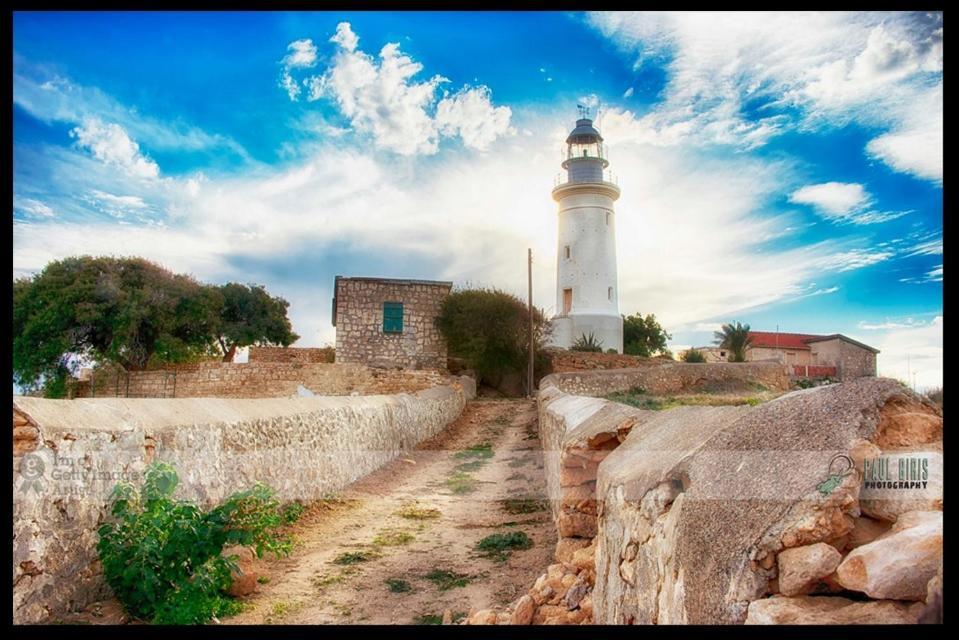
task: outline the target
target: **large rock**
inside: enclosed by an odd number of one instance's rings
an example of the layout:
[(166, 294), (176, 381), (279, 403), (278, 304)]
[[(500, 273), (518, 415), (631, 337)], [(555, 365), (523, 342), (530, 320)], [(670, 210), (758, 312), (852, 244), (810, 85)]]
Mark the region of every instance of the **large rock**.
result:
[(848, 554), (836, 571), (836, 581), (846, 589), (863, 592), (876, 599), (926, 600), (928, 583), (936, 574), (942, 560), (942, 511), (912, 512), (902, 515), (888, 533), (870, 543), (860, 546)]
[(844, 598), (829, 596), (775, 596), (768, 598), (756, 600), (749, 604), (745, 625), (814, 625), (865, 624), (915, 624), (922, 606), (918, 604), (909, 605), (895, 601), (858, 602)]
[(850, 550), (871, 542), (888, 532), (891, 526), (889, 522), (878, 520), (864, 516), (859, 518), (855, 519), (854, 526), (848, 537), (846, 547)]
[(941, 624), (943, 620), (942, 601), (942, 565), (940, 564), (938, 571), (935, 577), (928, 582), (926, 604), (919, 618), (919, 623), (924, 624)]
[[(843, 546), (855, 529), (861, 483), (857, 472), (845, 473), (839, 455), (862, 458), (881, 437), (886, 445), (936, 448), (927, 441), (942, 430), (902, 428), (904, 416), (910, 412), (930, 416), (921, 420), (928, 426), (941, 419), (934, 408), (894, 380), (867, 378), (790, 393), (756, 407), (682, 407), (662, 412), (635, 425), (623, 442), (599, 466), (597, 480), (598, 515), (596, 545), (595, 623), (600, 624), (737, 624), (745, 621), (749, 604), (768, 595), (775, 586), (776, 571), (766, 558), (787, 549), (825, 542)], [(897, 421), (884, 417), (891, 410)]]
[(528, 625), (531, 623), (536, 607), (534, 600), (530, 595), (523, 595), (517, 602), (511, 615), (510, 624), (517, 625)]
[(778, 555), (778, 565), (779, 569), (778, 582), (781, 594), (788, 596), (810, 593), (819, 581), (833, 572), (842, 560), (841, 554), (833, 547), (825, 543), (817, 543), (812, 545), (808, 545), (785, 550)]

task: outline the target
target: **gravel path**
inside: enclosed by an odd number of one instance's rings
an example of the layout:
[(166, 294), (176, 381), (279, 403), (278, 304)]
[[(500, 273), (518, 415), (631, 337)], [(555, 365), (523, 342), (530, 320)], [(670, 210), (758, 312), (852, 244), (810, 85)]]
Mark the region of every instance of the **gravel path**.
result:
[[(436, 624), (445, 612), (455, 620), (470, 611), (507, 603), (525, 591), (551, 561), (555, 537), (546, 502), (541, 448), (536, 433), (536, 409), (534, 401), (480, 399), (469, 402), (461, 417), (444, 432), (344, 490), (334, 500), (313, 506), (293, 528), (298, 544), (291, 556), (277, 560), (266, 558), (256, 562), (262, 577), (258, 592), (245, 598), (247, 610), (222, 624)], [(522, 531), (532, 540), (532, 548), (514, 550), (506, 557), (489, 557), (475, 548), (485, 536)]]

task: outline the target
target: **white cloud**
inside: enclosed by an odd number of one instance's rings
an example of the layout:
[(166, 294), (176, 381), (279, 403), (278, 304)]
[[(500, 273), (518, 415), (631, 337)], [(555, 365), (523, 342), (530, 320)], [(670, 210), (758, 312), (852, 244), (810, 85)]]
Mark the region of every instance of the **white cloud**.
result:
[(282, 60), (285, 67), (290, 68), (308, 68), (314, 66), (317, 60), (317, 49), (311, 39), (302, 39), (291, 42), (287, 48), (289, 52)]
[(813, 205), (830, 216), (843, 217), (852, 211), (867, 205), (871, 202), (871, 197), (865, 190), (861, 184), (852, 183), (828, 182), (820, 184), (805, 186), (793, 192), (788, 199), (792, 202)]
[(330, 39), (329, 41), (337, 44), (346, 51), (351, 52), (355, 51), (358, 44), (359, 38), (352, 30), (349, 22), (342, 22), (337, 25), (336, 33)]
[[(851, 120), (886, 131), (869, 144), (868, 153), (898, 170), (941, 181), (941, 163), (942, 97), (941, 93), (942, 37), (941, 14), (812, 12), (690, 12), (668, 13), (613, 12), (589, 14), (586, 21), (635, 57), (637, 68), (654, 59), (663, 63), (669, 76), (662, 101), (640, 120), (649, 138), (661, 144), (675, 144), (686, 137), (698, 142), (730, 144), (750, 148), (764, 144), (770, 137), (790, 128), (842, 124)], [(790, 114), (789, 107), (798, 107), (802, 115), (798, 118)]]
[(155, 149), (194, 151), (211, 151), (225, 148), (248, 160), (247, 151), (230, 137), (219, 134), (212, 134), (179, 121), (169, 122), (143, 115), (139, 110), (126, 107), (96, 88), (80, 85), (16, 56), (13, 86), (14, 103), (35, 117), (45, 122), (65, 122), (78, 125), (90, 118), (116, 123), (134, 138)]
[(822, 217), (835, 222), (845, 222), (862, 225), (886, 222), (906, 215), (913, 211), (878, 211), (870, 209), (874, 200), (861, 184), (853, 183), (829, 182), (805, 186), (793, 191), (788, 201), (800, 204), (812, 205)]
[(625, 100), (631, 97), (634, 93), (634, 88), (632, 87), (628, 87), (622, 96)]
[[(98, 210), (118, 219), (125, 219), (128, 215), (142, 213), (150, 208), (141, 197), (133, 195), (119, 196), (99, 190), (92, 190), (89, 194), (83, 197), (84, 201), (90, 204)], [(187, 182), (187, 189), (192, 190), (193, 186), (191, 182)]]
[(913, 327), (891, 329), (877, 342), (872, 342), (881, 352), (877, 358), (878, 371), (881, 376), (894, 378), (904, 381), (920, 390), (943, 386), (943, 318), (939, 314), (930, 323)]
[(120, 125), (113, 123), (105, 123), (99, 119), (90, 117), (85, 119), (81, 125), (71, 130), (70, 135), (75, 138), (79, 147), (90, 151), (92, 155), (106, 164), (120, 167), (129, 175), (144, 178), (156, 178), (160, 174), (158, 165), (140, 152), (138, 144), (128, 136), (127, 132)]
[(483, 151), (500, 136), (514, 133), (510, 126), (511, 109), (506, 106), (493, 107), (488, 87), (482, 86), (475, 88), (466, 87), (451, 96), (444, 97), (437, 105), (435, 121), (441, 135), (452, 136), (459, 135), (465, 146)]
[[(440, 136), (459, 136), (467, 147), (484, 150), (496, 139), (514, 132), (510, 125), (511, 110), (504, 106), (494, 107), (487, 86), (465, 87), (436, 101), (436, 88), (450, 80), (437, 74), (421, 82), (414, 79), (423, 69), (423, 65), (403, 53), (398, 43), (387, 43), (379, 52), (378, 59), (357, 48), (358, 38), (347, 22), (338, 24), (336, 34), (329, 40), (339, 47), (325, 73), (304, 79), (309, 102), (325, 98), (335, 102), (354, 130), (371, 136), (376, 146), (403, 155), (428, 155), (438, 152)], [(294, 101), (301, 89), (291, 78), (288, 84), (284, 78), (280, 83)]]
[(918, 327), (926, 325), (925, 321), (918, 321), (910, 317), (897, 321), (887, 319), (880, 323), (872, 323), (864, 320), (859, 322), (857, 326), (860, 329), (870, 331), (885, 331), (895, 329)]
[(889, 259), (896, 255), (895, 251), (890, 250), (860, 249), (854, 249), (833, 254), (826, 257), (819, 263), (820, 267), (827, 270), (834, 270), (840, 272), (845, 272), (873, 265)]
[(43, 218), (51, 218), (56, 216), (56, 212), (50, 207), (41, 201), (34, 199), (24, 199), (15, 207), (34, 217)]

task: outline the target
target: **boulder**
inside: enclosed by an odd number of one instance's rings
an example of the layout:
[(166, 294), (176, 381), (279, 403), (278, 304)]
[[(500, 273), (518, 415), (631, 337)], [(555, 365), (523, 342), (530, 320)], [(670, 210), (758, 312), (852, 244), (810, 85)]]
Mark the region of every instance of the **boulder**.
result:
[(853, 530), (850, 533), (845, 547), (850, 550), (871, 542), (888, 532), (891, 526), (890, 522), (874, 519), (863, 515), (862, 517), (855, 519)]
[(923, 609), (918, 621), (922, 624), (941, 624), (943, 620), (942, 609), (942, 565), (940, 564), (937, 574), (929, 582), (927, 588), (927, 595), (925, 608)]
[(594, 570), (595, 566), (595, 544), (590, 545), (573, 552), (570, 563), (578, 569), (583, 570), (585, 569)]
[(886, 534), (851, 551), (837, 568), (836, 581), (847, 589), (862, 592), (876, 599), (917, 600), (926, 600), (928, 583), (936, 574), (942, 560), (942, 511), (912, 512), (903, 515)]
[[(836, 455), (866, 456), (875, 450), (862, 444), (885, 438), (885, 443), (936, 450), (933, 442), (919, 442), (942, 436), (933, 424), (938, 418), (924, 400), (892, 379), (865, 378), (789, 393), (754, 407), (679, 407), (645, 418), (599, 466), (595, 487), (599, 508), (596, 542), (595, 624), (739, 624), (745, 621), (750, 602), (766, 597), (776, 570), (760, 565), (768, 553), (778, 555), (786, 549), (831, 542), (844, 546), (844, 536), (852, 536), (860, 510), (861, 479), (855, 472), (836, 476)], [(922, 428), (901, 428), (909, 413), (925, 414)], [(924, 572), (922, 590), (931, 576)], [(819, 576), (827, 585), (831, 576)]]
[(572, 610), (578, 608), (583, 598), (589, 593), (591, 586), (585, 579), (579, 578), (569, 588), (563, 601), (568, 610)]
[(841, 554), (833, 547), (825, 543), (818, 543), (809, 545), (784, 550), (777, 556), (779, 569), (778, 580), (780, 593), (785, 596), (799, 595), (811, 592), (821, 578), (828, 576), (836, 569), (842, 559)]
[(220, 554), (225, 557), (237, 556), (236, 562), (238, 570), (232, 573), (232, 582), (227, 590), (228, 594), (234, 597), (240, 597), (254, 593), (258, 587), (258, 575), (254, 568), (255, 554), (249, 547), (233, 545), (224, 548)]
[(495, 625), (497, 621), (497, 612), (490, 609), (484, 609), (476, 612), (469, 619), (469, 625)]
[(775, 596), (750, 602), (745, 624), (750, 625), (829, 625), (852, 624), (915, 624), (922, 605), (889, 601), (859, 602), (840, 597), (830, 596)]
[(517, 625), (529, 625), (532, 621), (533, 615), (536, 609), (536, 605), (533, 599), (530, 595), (523, 595), (516, 603), (510, 618), (510, 624)]
[(554, 559), (559, 562), (573, 562), (574, 557), (576, 552), (588, 546), (593, 542), (589, 539), (581, 538), (568, 538), (562, 537), (557, 541), (554, 553)]

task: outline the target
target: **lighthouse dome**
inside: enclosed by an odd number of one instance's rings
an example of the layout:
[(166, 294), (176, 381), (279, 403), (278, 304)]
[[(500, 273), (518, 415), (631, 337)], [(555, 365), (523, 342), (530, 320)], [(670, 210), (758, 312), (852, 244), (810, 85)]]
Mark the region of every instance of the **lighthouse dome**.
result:
[(566, 140), (567, 144), (587, 144), (597, 142), (601, 142), (603, 139), (600, 133), (593, 125), (592, 119), (584, 118), (576, 121), (575, 127), (571, 132)]

